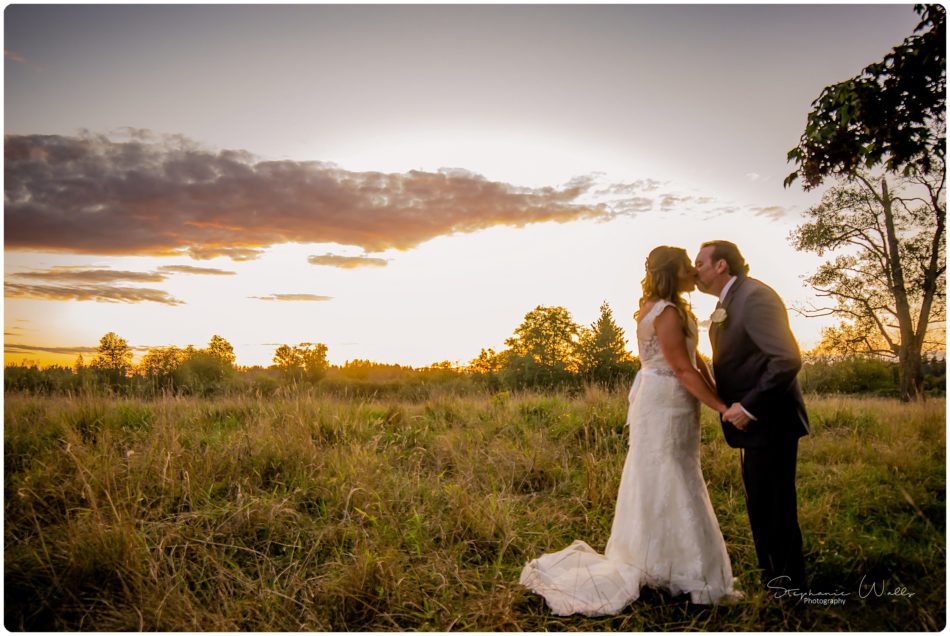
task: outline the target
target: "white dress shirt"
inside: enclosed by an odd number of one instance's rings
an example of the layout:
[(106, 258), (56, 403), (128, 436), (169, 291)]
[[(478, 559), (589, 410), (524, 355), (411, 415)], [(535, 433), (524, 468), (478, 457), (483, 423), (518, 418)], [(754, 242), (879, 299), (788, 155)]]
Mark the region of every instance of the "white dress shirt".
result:
[(722, 303), (733, 283), (737, 280), (737, 276), (732, 276), (728, 282), (724, 286), (721, 291), (719, 295), (719, 302)]

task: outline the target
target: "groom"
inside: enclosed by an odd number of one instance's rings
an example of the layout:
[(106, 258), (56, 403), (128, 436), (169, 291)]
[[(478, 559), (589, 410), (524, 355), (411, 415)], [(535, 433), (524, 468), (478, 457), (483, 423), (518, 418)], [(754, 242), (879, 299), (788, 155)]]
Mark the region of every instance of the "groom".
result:
[(749, 517), (759, 564), (766, 585), (789, 589), (806, 589), (801, 533), (798, 525), (795, 480), (798, 439), (809, 432), (806, 410), (796, 375), (801, 367), (800, 351), (790, 329), (785, 304), (772, 289), (758, 280), (747, 277), (748, 267), (735, 244), (727, 241), (711, 241), (703, 244), (695, 260), (699, 289), (719, 298), (709, 329), (713, 352), (713, 370), (718, 394), (730, 407), (722, 417), (723, 436), (731, 447), (739, 448)]

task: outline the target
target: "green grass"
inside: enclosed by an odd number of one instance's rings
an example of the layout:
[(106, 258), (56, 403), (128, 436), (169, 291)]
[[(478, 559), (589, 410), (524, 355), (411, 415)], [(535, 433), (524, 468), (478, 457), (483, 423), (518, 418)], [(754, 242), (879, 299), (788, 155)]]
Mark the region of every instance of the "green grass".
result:
[[(176, 631), (419, 630), (530, 631), (939, 630), (945, 625), (945, 403), (939, 399), (912, 406), (884, 399), (810, 398), (813, 434), (801, 442), (799, 460), (799, 509), (812, 590), (853, 592), (843, 607), (824, 607), (777, 600), (756, 586), (755, 557), (746, 515), (737, 452), (725, 445), (711, 412), (704, 412), (702, 461), (711, 496), (745, 600), (732, 606), (702, 607), (650, 590), (618, 616), (597, 619), (552, 617), (541, 599), (517, 585), (525, 561), (581, 538), (602, 551), (608, 537), (627, 441), (625, 429), (626, 391), (610, 393), (592, 389), (578, 396), (529, 394), (433, 397), (424, 403), (301, 397), (138, 400), (5, 396), (5, 626), (12, 630), (149, 630)], [(892, 590), (901, 585), (915, 596), (857, 598), (861, 578)]]

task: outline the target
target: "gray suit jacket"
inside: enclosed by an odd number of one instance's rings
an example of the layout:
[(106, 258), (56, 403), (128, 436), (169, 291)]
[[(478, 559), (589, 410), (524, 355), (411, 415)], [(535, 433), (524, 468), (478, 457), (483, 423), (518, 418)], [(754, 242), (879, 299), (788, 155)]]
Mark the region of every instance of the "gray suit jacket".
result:
[(801, 367), (800, 351), (789, 326), (788, 315), (784, 303), (774, 290), (755, 278), (739, 277), (733, 284), (722, 304), (728, 317), (721, 323), (711, 323), (709, 331), (713, 350), (713, 370), (719, 395), (728, 405), (737, 402), (758, 419), (749, 424), (746, 431), (740, 431), (728, 422), (722, 422), (725, 439), (731, 447), (758, 447), (797, 438), (809, 433), (808, 419), (797, 375)]

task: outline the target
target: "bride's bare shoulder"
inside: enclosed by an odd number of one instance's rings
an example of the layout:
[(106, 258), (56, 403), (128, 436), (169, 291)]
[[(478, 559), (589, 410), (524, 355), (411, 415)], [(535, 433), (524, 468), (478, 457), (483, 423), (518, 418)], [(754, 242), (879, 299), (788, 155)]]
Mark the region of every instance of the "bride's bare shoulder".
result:
[(647, 299), (643, 301), (636, 315), (636, 319), (638, 323), (645, 318), (650, 315), (650, 314), (656, 305), (658, 301), (657, 299)]
[(656, 307), (658, 303), (662, 302), (668, 306), (674, 306), (667, 301), (662, 301), (659, 299), (648, 299), (650, 300), (645, 300), (639, 310), (639, 316), (645, 316), (648, 314)]

